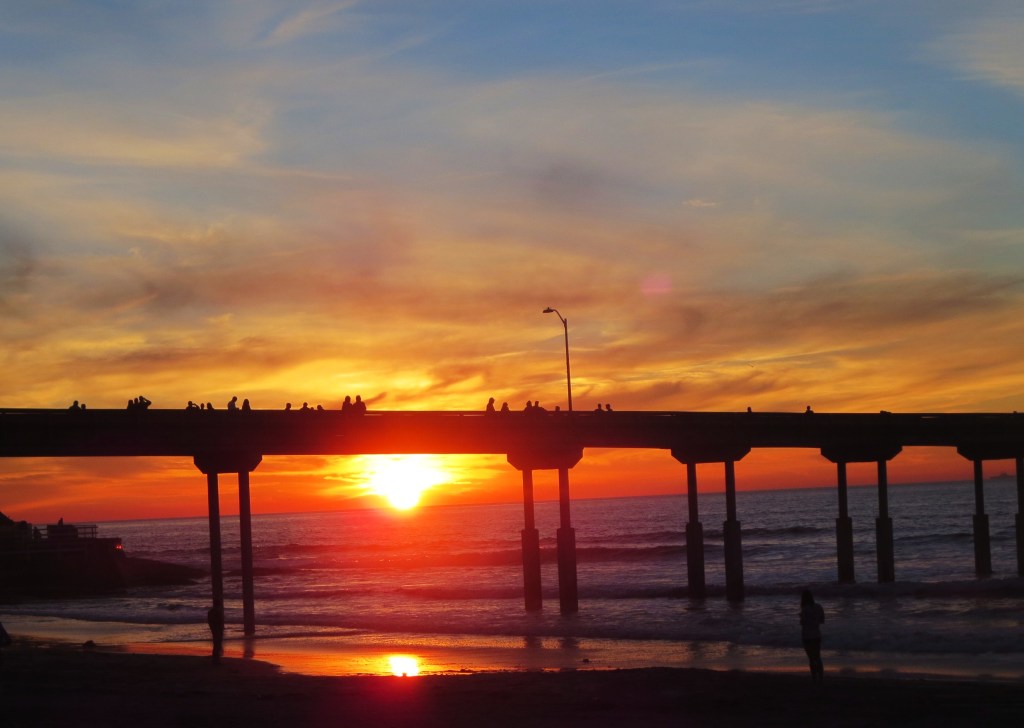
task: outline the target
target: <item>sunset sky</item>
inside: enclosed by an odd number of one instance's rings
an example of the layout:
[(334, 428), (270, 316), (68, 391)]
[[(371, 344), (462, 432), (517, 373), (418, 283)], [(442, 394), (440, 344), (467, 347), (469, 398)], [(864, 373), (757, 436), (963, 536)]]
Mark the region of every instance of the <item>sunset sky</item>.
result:
[[(118, 407), (142, 393), (158, 408), (183, 408), (188, 399), (224, 405), (234, 394), (270, 410), (305, 401), (335, 409), (346, 394), (360, 394), (377, 410), (481, 409), (490, 395), (519, 409), (528, 398), (565, 408), (564, 332), (550, 305), (568, 317), (575, 407), (609, 402), (618, 410), (803, 411), (1010, 411), (1024, 408), (1024, 11), (1016, 0), (633, 0), (279, 2), (275, 1), (0, 2), (0, 407)], [(0, 511), (28, 520), (129, 518), (205, 513), (205, 481), (189, 460), (24, 460), (0, 461)], [(266, 458), (252, 479), (256, 512), (315, 510), (375, 504), (366, 475), (375, 466), (357, 458)], [(577, 497), (683, 491), (683, 468), (662, 452), (589, 452), (571, 477)], [(451, 481), (432, 486), (424, 503), (516, 500), (520, 476), (499, 457), (439, 461)], [(830, 483), (833, 467), (812, 453), (754, 453), (736, 466), (741, 489)], [(969, 464), (950, 452), (907, 451), (891, 464), (894, 481), (969, 477)], [(555, 497), (553, 475), (538, 477), (538, 498)], [(720, 469), (708, 467), (708, 490), (720, 488)], [(874, 469), (864, 466), (851, 479), (871, 483)]]

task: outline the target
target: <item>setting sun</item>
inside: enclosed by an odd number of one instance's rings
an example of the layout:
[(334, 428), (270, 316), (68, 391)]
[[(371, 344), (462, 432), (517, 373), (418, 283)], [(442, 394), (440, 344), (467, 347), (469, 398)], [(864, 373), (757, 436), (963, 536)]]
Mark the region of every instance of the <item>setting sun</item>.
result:
[(367, 486), (371, 492), (385, 498), (392, 507), (401, 510), (407, 510), (418, 505), (423, 492), (433, 487), (451, 480), (451, 475), (442, 465), (438, 457), (429, 455), (406, 455), (402, 456), (382, 456), (373, 458), (369, 464)]
[(391, 655), (387, 658), (391, 673), (395, 676), (405, 677), (418, 675), (420, 670), (418, 657), (410, 655)]

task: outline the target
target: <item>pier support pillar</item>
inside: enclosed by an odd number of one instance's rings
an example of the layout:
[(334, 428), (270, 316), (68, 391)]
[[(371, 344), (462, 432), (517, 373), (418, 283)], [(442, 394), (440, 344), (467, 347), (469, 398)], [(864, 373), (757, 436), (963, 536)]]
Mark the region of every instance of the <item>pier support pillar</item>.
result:
[(214, 609), (223, 609), (224, 597), (222, 556), (222, 545), (220, 515), (218, 473), (214, 472), (207, 472), (209, 532), (212, 598)]
[(686, 464), (687, 474), (688, 520), (685, 531), (688, 581), (688, 588), (689, 596), (699, 598), (705, 597), (706, 593), (703, 529), (702, 524), (699, 519), (697, 488), (696, 463), (690, 462)]
[(530, 611), (538, 611), (542, 609), (541, 569), (539, 537), (539, 533), (535, 524), (533, 475), (532, 470), (522, 469), (524, 508), (524, 526), (521, 533), (525, 610)]
[(560, 517), (560, 526), (556, 532), (559, 587), (560, 610), (563, 614), (579, 612), (577, 576), (577, 560), (575, 538), (575, 530), (571, 526), (568, 469), (563, 467), (558, 470)]
[(244, 470), (238, 473), (239, 520), (240, 530), (241, 562), (242, 589), (243, 599), (243, 630), (246, 637), (255, 634), (255, 617), (253, 565), (252, 525), (250, 494), (249, 472)]
[(876, 549), (878, 577), (878, 583), (887, 583), (895, 581), (893, 537), (892, 519), (889, 515), (888, 504), (887, 460), (879, 460), (877, 464), (878, 480), (879, 515), (876, 519)]
[(523, 472), (524, 505), (525, 524), (521, 533), (523, 556), (524, 582), (524, 597), (527, 610), (540, 610), (542, 601), (540, 566), (539, 534), (535, 526), (532, 471), (540, 469), (558, 469), (560, 525), (556, 533), (560, 609), (562, 613), (574, 613), (579, 611), (577, 580), (577, 557), (575, 543), (575, 532), (571, 525), (568, 470), (579, 462), (583, 455), (582, 447), (559, 445), (545, 449), (520, 450), (509, 452), (507, 458), (510, 465)]
[(847, 584), (855, 582), (852, 520), (848, 512), (847, 477), (846, 462), (837, 462), (838, 503), (838, 516), (836, 520), (838, 578), (839, 584)]
[(1019, 456), (1015, 458), (1016, 470), (1017, 498), (1017, 512), (1015, 517), (1016, 535), (1016, 545), (1018, 576), (1024, 577), (1024, 457)]
[(194, 457), (194, 465), (207, 476), (208, 488), (208, 507), (210, 538), (211, 584), (214, 607), (223, 610), (224, 602), (222, 551), (218, 477), (220, 473), (237, 473), (239, 481), (239, 510), (243, 600), (243, 629), (246, 636), (255, 634), (255, 617), (253, 579), (253, 559), (249, 475), (262, 461), (261, 454), (244, 451), (204, 452)]
[(973, 534), (976, 575), (980, 577), (990, 576), (992, 574), (990, 540), (989, 519), (985, 511), (983, 481), (983, 460), (977, 459), (973, 461), (974, 467), (974, 487), (976, 511), (973, 517)]
[(737, 520), (736, 502), (735, 463), (727, 460), (724, 464), (725, 471), (726, 519), (723, 524), (726, 582), (726, 593), (728, 601), (742, 601), (745, 596), (743, 569), (741, 530), (741, 523)]
[(686, 466), (688, 517), (685, 530), (688, 586), (688, 595), (692, 598), (702, 598), (706, 597), (705, 556), (703, 527), (699, 517), (697, 471), (697, 463), (725, 463), (727, 517), (723, 525), (726, 566), (727, 596), (730, 600), (740, 600), (744, 597), (740, 524), (736, 517), (734, 463), (749, 454), (750, 448), (747, 443), (730, 441), (718, 442), (713, 435), (705, 439), (690, 439), (671, 449), (672, 457)]

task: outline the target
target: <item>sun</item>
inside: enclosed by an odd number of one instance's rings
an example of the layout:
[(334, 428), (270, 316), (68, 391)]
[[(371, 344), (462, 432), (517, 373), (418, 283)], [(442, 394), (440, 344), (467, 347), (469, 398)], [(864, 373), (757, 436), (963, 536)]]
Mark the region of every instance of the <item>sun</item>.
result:
[(418, 505), (423, 492), (433, 487), (451, 481), (451, 475), (441, 464), (438, 457), (431, 455), (404, 455), (402, 456), (381, 456), (368, 459), (367, 486), (370, 491), (385, 498), (392, 507), (399, 510), (408, 510)]
[(391, 673), (395, 676), (404, 677), (419, 675), (420, 669), (419, 660), (416, 656), (408, 655), (389, 655), (388, 660)]

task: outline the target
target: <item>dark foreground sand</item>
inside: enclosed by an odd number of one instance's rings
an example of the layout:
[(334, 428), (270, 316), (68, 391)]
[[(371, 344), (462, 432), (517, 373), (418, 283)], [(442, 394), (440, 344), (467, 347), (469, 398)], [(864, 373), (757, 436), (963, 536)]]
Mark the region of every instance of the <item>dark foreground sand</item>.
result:
[(375, 728), (421, 726), (589, 726), (896, 726), (1024, 726), (1024, 685), (831, 677), (817, 687), (806, 676), (659, 668), (615, 671), (514, 672), (412, 677), (314, 677), (280, 673), (276, 667), (262, 662), (227, 659), (215, 667), (208, 657), (132, 654), (20, 643), (4, 650), (0, 664), (0, 726), (371, 726)]

